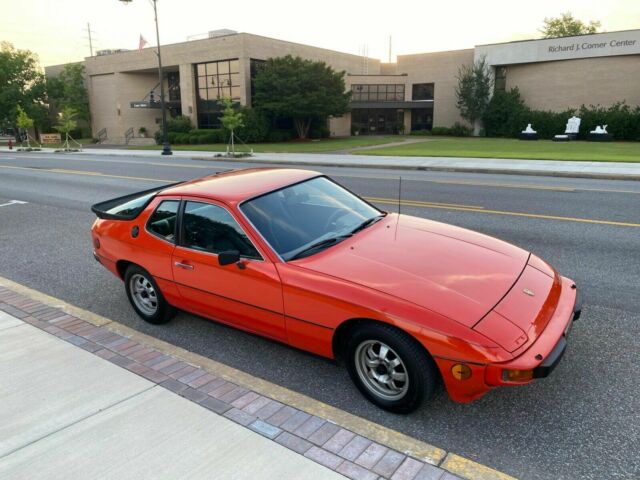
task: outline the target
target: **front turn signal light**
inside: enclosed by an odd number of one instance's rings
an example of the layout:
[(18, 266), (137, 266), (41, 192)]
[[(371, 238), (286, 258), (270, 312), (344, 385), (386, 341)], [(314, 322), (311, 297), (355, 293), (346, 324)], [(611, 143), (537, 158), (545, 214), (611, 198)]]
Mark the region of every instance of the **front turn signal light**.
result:
[(524, 383), (529, 381), (533, 379), (533, 370), (518, 370), (504, 369), (502, 373), (502, 378), (504, 381)]
[(466, 380), (472, 376), (472, 372), (471, 368), (467, 365), (463, 364), (456, 364), (452, 366), (451, 371), (454, 378), (458, 380)]

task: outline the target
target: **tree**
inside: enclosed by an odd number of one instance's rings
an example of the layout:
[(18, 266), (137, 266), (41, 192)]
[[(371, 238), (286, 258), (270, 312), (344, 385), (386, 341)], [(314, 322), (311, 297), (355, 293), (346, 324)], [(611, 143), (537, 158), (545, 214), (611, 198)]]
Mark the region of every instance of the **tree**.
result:
[(457, 103), (458, 108), (462, 117), (474, 125), (474, 135), (478, 135), (480, 127), (479, 122), (485, 112), (490, 99), (493, 82), (491, 70), (486, 61), (486, 57), (482, 56), (471, 65), (464, 65), (459, 68), (457, 77), (458, 83), (455, 90)]
[(77, 113), (73, 108), (69, 107), (65, 107), (59, 114), (59, 122), (53, 128), (57, 131), (65, 134), (65, 139), (64, 146), (65, 150), (69, 150), (69, 137), (70, 139), (69, 133), (77, 127), (77, 123), (75, 119), (77, 115)]
[(34, 120), (28, 116), (26, 112), (22, 108), (19, 104), (17, 107), (17, 114), (16, 125), (19, 129), (27, 131), (26, 132), (27, 147), (30, 148), (29, 131), (34, 125)]
[(0, 127), (13, 127), (18, 114), (17, 107), (21, 106), (28, 116), (34, 119), (36, 126), (42, 124), (46, 118), (45, 98), (45, 85), (44, 76), (39, 70), (37, 58), (33, 53), (27, 50), (16, 50), (11, 43), (4, 42), (0, 43)]
[(230, 132), (230, 142), (232, 155), (235, 157), (235, 150), (234, 131), (244, 126), (243, 118), (243, 114), (235, 109), (231, 98), (223, 97), (219, 102), (223, 108), (223, 113), (220, 119), (221, 119), (222, 127)]
[(553, 17), (549, 18), (545, 17), (543, 27), (540, 31), (543, 35), (544, 38), (552, 38), (588, 34), (596, 33), (601, 26), (600, 21), (591, 21), (587, 24), (576, 18), (569, 12), (565, 12), (559, 17)]
[[(529, 111), (517, 87), (515, 87), (507, 91), (496, 91), (492, 97), (483, 116), (483, 124), (487, 137), (516, 137), (531, 121), (528, 117)], [(532, 127), (536, 128), (535, 123)]]
[(47, 77), (47, 94), (49, 101), (50, 115), (55, 116), (57, 108), (71, 107), (76, 110), (78, 118), (86, 121), (90, 121), (90, 115), (88, 94), (85, 82), (85, 66), (79, 63), (74, 64), (66, 64), (58, 77)]
[(338, 115), (348, 111), (351, 93), (345, 91), (344, 72), (337, 72), (323, 62), (317, 62), (288, 55), (284, 57), (269, 59), (256, 76), (254, 82), (255, 93), (253, 105), (262, 109), (273, 118), (291, 118), (299, 138), (303, 139), (307, 137), (313, 118), (325, 119), (330, 115)]

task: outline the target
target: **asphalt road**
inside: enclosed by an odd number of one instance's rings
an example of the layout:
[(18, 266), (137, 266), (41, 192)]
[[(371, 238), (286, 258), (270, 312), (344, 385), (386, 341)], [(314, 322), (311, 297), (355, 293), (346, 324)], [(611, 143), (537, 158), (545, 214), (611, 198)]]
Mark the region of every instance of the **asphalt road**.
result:
[[(398, 176), (402, 174), (403, 213), (451, 223), (493, 235), (535, 252), (578, 283), (585, 296), (584, 314), (572, 331), (566, 356), (550, 377), (525, 387), (497, 389), (471, 405), (454, 404), (441, 392), (434, 401), (407, 417), (390, 414), (370, 405), (360, 396), (342, 367), (312, 355), (184, 313), (162, 327), (143, 323), (128, 305), (121, 282), (92, 260), (89, 229), (94, 218), (88, 207), (95, 202), (172, 181), (187, 179), (250, 164), (165, 158), (144, 159), (77, 154), (73, 155), (1, 154), (0, 159), (0, 275), (133, 327), (141, 331), (297, 391), (523, 479), (565, 479), (640, 478), (640, 238), (640, 182), (431, 172), (398, 172), (374, 169), (318, 168), (362, 196), (386, 199), (376, 202), (384, 209), (397, 211)], [(4, 205), (13, 199), (29, 203)]]

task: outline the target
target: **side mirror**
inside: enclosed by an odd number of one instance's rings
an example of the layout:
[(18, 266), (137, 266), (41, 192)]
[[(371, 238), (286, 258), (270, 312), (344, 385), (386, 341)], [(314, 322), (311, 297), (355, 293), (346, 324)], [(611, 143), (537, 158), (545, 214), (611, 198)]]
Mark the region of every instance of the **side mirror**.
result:
[(218, 262), (220, 266), (224, 266), (237, 263), (240, 261), (240, 252), (236, 250), (229, 251), (221, 252), (218, 254)]

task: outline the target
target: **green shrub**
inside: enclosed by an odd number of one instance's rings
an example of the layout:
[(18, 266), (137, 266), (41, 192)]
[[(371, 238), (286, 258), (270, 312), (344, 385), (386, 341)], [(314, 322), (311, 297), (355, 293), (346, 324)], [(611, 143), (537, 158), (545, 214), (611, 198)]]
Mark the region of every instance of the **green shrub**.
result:
[[(168, 132), (168, 139), (171, 144), (203, 144), (226, 143), (225, 133), (220, 129), (195, 129), (189, 132)], [(160, 135), (156, 135), (156, 142), (161, 143), (161, 132)]]
[(272, 143), (277, 143), (289, 141), (294, 138), (294, 133), (290, 130), (276, 129), (272, 129), (267, 133), (266, 141)]
[(180, 132), (185, 133), (190, 132), (193, 128), (190, 117), (184, 116), (175, 116), (177, 117), (170, 118), (167, 122), (167, 128), (168, 132)]
[(472, 129), (460, 123), (461, 122), (456, 122), (450, 130), (450, 134), (453, 136), (460, 137), (466, 137), (471, 136), (472, 132)]
[(320, 126), (312, 128), (309, 131), (308, 137), (312, 139), (320, 139), (329, 138), (330, 134), (330, 129), (326, 126)]
[(591, 106), (587, 107), (583, 105), (578, 109), (577, 116), (581, 118), (581, 124), (579, 138), (587, 138), (590, 130), (594, 130), (597, 126), (607, 125), (607, 131), (615, 136), (615, 138), (621, 140), (640, 140), (640, 105), (633, 108), (623, 102), (619, 102), (607, 108), (600, 106)]
[(244, 125), (236, 130), (235, 134), (240, 139), (246, 143), (258, 143), (266, 140), (269, 130), (269, 122), (265, 113), (256, 108), (242, 107), (241, 112), (243, 116)]
[(73, 130), (69, 132), (69, 134), (72, 138), (76, 139), (85, 138), (90, 138), (92, 135), (91, 129), (88, 127), (81, 127)]
[(617, 140), (640, 140), (640, 106), (632, 107), (622, 102), (606, 107), (592, 105), (588, 107), (584, 105), (577, 109), (569, 109), (562, 111), (550, 111), (534, 110), (527, 107), (516, 88), (506, 92), (496, 92), (489, 104), (487, 111), (483, 117), (484, 127), (488, 137), (517, 137), (527, 124), (531, 123), (533, 129), (537, 131), (539, 138), (549, 139), (558, 134), (563, 134), (566, 128), (567, 120), (574, 115), (578, 116), (581, 120), (578, 138), (587, 139), (590, 131), (595, 129), (599, 125), (607, 125), (607, 129)]
[(568, 110), (561, 112), (544, 111), (534, 110), (528, 110), (526, 113), (527, 119), (525, 123), (518, 129), (516, 135), (525, 128), (527, 123), (531, 123), (533, 129), (537, 131), (539, 138), (547, 139), (551, 139), (554, 135), (561, 134), (565, 132), (567, 120), (575, 113), (573, 110)]
[(434, 135), (440, 135), (442, 136), (451, 135), (451, 129), (447, 127), (433, 127), (431, 130), (431, 134)]
[(489, 103), (482, 119), (486, 136), (493, 137), (517, 137), (530, 121), (527, 121), (527, 115), (528, 109), (523, 100), (517, 87), (506, 91), (499, 91), (494, 94)]
[(432, 135), (432, 131), (424, 129), (422, 130), (412, 130), (409, 135), (423, 136), (427, 136)]
[(174, 144), (186, 144), (190, 143), (188, 138), (190, 138), (189, 133), (181, 132), (168, 132), (168, 135), (167, 133), (169, 143)]

